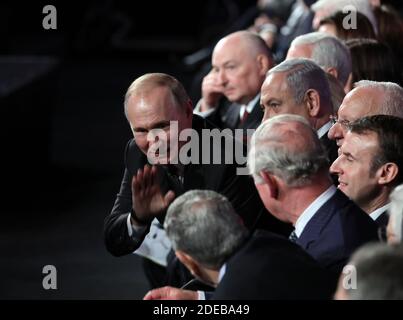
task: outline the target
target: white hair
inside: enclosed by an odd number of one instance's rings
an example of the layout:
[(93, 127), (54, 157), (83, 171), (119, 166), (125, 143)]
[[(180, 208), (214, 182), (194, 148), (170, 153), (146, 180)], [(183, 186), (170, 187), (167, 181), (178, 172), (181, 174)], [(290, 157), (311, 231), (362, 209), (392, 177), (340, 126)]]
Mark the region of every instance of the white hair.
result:
[(370, 3), (368, 0), (319, 0), (310, 7), (315, 12), (320, 10), (324, 10), (327, 12), (326, 16), (332, 15), (338, 11), (342, 11), (345, 8), (349, 8), (346, 6), (352, 6), (359, 12), (367, 17), (371, 23), (376, 35), (378, 32), (377, 22)]
[(390, 196), (391, 204), (389, 211), (390, 216), (389, 217), (392, 223), (391, 223), (393, 230), (393, 232), (396, 236), (396, 238), (398, 242), (402, 242), (403, 215), (403, 184), (398, 186), (393, 190), (393, 191)]
[(322, 68), (336, 68), (338, 72), (338, 79), (345, 85), (352, 70), (352, 65), (350, 51), (346, 45), (336, 37), (320, 32), (313, 32), (299, 36), (292, 41), (291, 46), (309, 45), (312, 46), (312, 53), (310, 58)]
[[(269, 172), (281, 178), (290, 187), (304, 186), (310, 183), (312, 177), (328, 164), (327, 154), (319, 140), (317, 133), (310, 125), (306, 119), (298, 115), (284, 114), (269, 119), (263, 122), (257, 129), (252, 138), (250, 151), (248, 155), (248, 168), (256, 183), (261, 183), (260, 172), (264, 171)], [(279, 125), (293, 123), (291, 122), (302, 124), (303, 128), (299, 127), (300, 132), (295, 132), (294, 130), (282, 131), (277, 130)]]
[(384, 95), (382, 102), (378, 107), (378, 113), (381, 114), (394, 116), (396, 117), (403, 118), (403, 88), (397, 84), (392, 82), (380, 82), (368, 80), (362, 80), (355, 83), (353, 88), (370, 88), (373, 90), (380, 90)]

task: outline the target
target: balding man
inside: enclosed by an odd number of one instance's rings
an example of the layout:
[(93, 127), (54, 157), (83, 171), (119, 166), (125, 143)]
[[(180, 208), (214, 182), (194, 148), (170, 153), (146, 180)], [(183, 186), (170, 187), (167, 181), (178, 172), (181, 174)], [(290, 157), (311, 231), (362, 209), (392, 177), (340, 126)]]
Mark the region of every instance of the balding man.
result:
[(331, 126), (330, 118), (333, 112), (328, 81), (325, 73), (319, 66), (309, 59), (291, 59), (285, 61), (273, 68), (269, 71), (261, 89), (261, 106), (264, 111), (264, 120), (268, 119), (276, 115), (285, 114), (293, 114), (303, 116), (317, 132), (319, 138), (325, 146), (330, 161), (337, 159), (337, 148), (336, 144), (328, 139), (327, 133)]
[(339, 148), (342, 145), (349, 123), (364, 117), (378, 114), (389, 115), (403, 118), (403, 88), (394, 83), (388, 82), (379, 82), (366, 80), (362, 80), (354, 84), (354, 89), (347, 94), (342, 103), (338, 111), (338, 115), (328, 134), (329, 138), (336, 141)]
[(330, 168), (331, 172), (338, 175), (339, 184), (338, 188), (357, 204), (363, 210), (380, 226), (386, 227), (388, 220), (387, 211), (389, 207), (389, 198), (391, 193), (395, 187), (403, 182), (403, 129), (403, 119), (391, 116), (383, 115), (376, 115), (362, 118), (350, 124), (349, 129), (340, 148), (340, 155), (334, 162)]
[(327, 156), (318, 138), (317, 134), (306, 120), (299, 116), (293, 115), (281, 115), (264, 122), (256, 131), (251, 141), (251, 148), (248, 158), (248, 167), (254, 178), (257, 189), (264, 204), (271, 214), (283, 221), (293, 224), (295, 228), (294, 232), (290, 235), (290, 239), (298, 244), (319, 262), (324, 267), (335, 272), (340, 273), (351, 253), (364, 243), (377, 239), (377, 227), (373, 220), (333, 185), (329, 176)]
[[(131, 253), (141, 245), (150, 228), (151, 221), (155, 218), (162, 222), (168, 207), (175, 197), (188, 190), (198, 188), (218, 191), (229, 198), (237, 213), (241, 215), (247, 227), (252, 228), (257, 225), (257, 219), (264, 209), (251, 180), (248, 176), (237, 175), (238, 164), (215, 163), (213, 153), (210, 159), (194, 161), (184, 164), (178, 156), (186, 142), (180, 140), (178, 144), (168, 142), (178, 140), (178, 136), (183, 130), (192, 128), (201, 136), (201, 131), (207, 127), (205, 121), (198, 116), (194, 116), (191, 102), (181, 83), (170, 75), (159, 73), (154, 73), (141, 76), (133, 82), (126, 93), (125, 102), (125, 114), (132, 130), (134, 138), (128, 142), (125, 153), (125, 162), (126, 166), (120, 190), (111, 213), (105, 220), (105, 242), (107, 248), (115, 257)], [(166, 279), (158, 279), (152, 286), (160, 286), (167, 283)], [(165, 150), (158, 147), (162, 145), (170, 146)], [(226, 153), (223, 145), (221, 151), (222, 156)], [(146, 272), (150, 271), (153, 265), (146, 267)], [(170, 284), (182, 285), (182, 281)]]
[(212, 122), (220, 128), (241, 129), (254, 129), (260, 124), (263, 114), (259, 107), (260, 88), (265, 78), (267, 72), (274, 64), (270, 50), (262, 39), (256, 34), (246, 31), (240, 31), (231, 34), (225, 37), (218, 42), (214, 49), (212, 57), (212, 70), (204, 79), (202, 85), (202, 98), (196, 110), (202, 111), (202, 115)]

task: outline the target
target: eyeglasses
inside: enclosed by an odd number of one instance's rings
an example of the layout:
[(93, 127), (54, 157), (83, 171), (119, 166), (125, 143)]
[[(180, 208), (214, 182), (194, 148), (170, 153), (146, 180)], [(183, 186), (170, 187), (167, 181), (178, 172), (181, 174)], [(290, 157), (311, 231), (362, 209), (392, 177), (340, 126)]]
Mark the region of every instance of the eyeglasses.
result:
[(348, 120), (341, 120), (337, 118), (339, 117), (332, 115), (329, 117), (331, 122), (332, 122), (332, 125), (336, 125), (334, 124), (338, 123), (343, 127), (348, 128), (350, 125), (350, 121)]

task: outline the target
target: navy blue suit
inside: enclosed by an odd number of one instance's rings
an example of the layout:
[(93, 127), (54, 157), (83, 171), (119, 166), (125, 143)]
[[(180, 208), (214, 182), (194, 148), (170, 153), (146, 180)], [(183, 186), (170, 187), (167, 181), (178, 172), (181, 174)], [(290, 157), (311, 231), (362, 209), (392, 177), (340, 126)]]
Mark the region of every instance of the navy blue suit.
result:
[(324, 267), (337, 273), (340, 273), (347, 262), (351, 254), (364, 243), (377, 240), (377, 225), (371, 218), (340, 191), (338, 189), (335, 194), (318, 210), (305, 227), (302, 233), (296, 242), (298, 244), (313, 257)]
[(233, 299), (237, 300), (252, 299), (299, 299), (330, 299), (336, 286), (337, 278), (331, 273), (323, 268), (308, 254), (298, 246), (287, 239), (263, 230), (257, 230), (253, 235), (226, 263), (226, 271), (224, 276), (213, 294), (212, 299)]

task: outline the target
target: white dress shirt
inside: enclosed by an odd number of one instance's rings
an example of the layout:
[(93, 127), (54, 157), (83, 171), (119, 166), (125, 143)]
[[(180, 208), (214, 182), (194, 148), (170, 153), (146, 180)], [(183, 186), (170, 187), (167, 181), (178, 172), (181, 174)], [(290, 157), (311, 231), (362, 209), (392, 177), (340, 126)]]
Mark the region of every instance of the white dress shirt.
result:
[(369, 214), (371, 218), (375, 221), (379, 218), (379, 216), (390, 208), (390, 203), (387, 204), (375, 210)]

